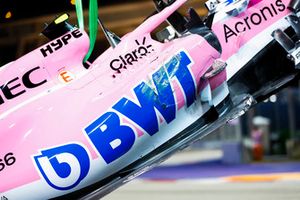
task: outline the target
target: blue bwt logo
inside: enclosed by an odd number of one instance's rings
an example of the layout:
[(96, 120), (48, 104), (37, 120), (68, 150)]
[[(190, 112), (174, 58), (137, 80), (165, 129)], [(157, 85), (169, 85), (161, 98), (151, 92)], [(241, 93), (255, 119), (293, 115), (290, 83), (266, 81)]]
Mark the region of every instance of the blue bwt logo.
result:
[(113, 111), (105, 113), (84, 129), (91, 142), (95, 147), (102, 158), (109, 164), (120, 158), (132, 148), (136, 140), (136, 135), (133, 129), (129, 126), (121, 124), (120, 116), (116, 113), (120, 113), (124, 118), (133, 122), (133, 125), (138, 127), (151, 136), (155, 135), (159, 130), (160, 123), (159, 120), (159, 114), (167, 124), (171, 123), (176, 117), (177, 108), (176, 107), (177, 103), (172, 86), (171, 80), (177, 80), (185, 97), (185, 102), (188, 108), (196, 100), (196, 85), (192, 74), (189, 67), (193, 64), (187, 53), (182, 51), (168, 61), (164, 66), (160, 67), (152, 76), (152, 80), (153, 86), (143, 81), (132, 90), (136, 98), (135, 99), (131, 99), (124, 97), (119, 100), (116, 104), (111, 107)]
[[(196, 100), (196, 84), (190, 68), (193, 62), (185, 51), (182, 51), (173, 57), (167, 63), (152, 74), (152, 80), (153, 86), (143, 81), (133, 89), (136, 99), (131, 99), (124, 97), (111, 107), (111, 111), (103, 114), (98, 118), (89, 124), (84, 130), (91, 143), (106, 163), (109, 164), (119, 159), (131, 150), (137, 139), (135, 131), (130, 126), (122, 124), (120, 114), (125, 118), (133, 122), (134, 126), (138, 126), (146, 133), (152, 136), (159, 132), (161, 123), (158, 116), (162, 116), (164, 120), (167, 124), (171, 123), (176, 117), (178, 103), (175, 97), (171, 82), (176, 80), (180, 89), (184, 95), (184, 100), (187, 108)], [(40, 151), (42, 153), (34, 157), (35, 162), (43, 177), (50, 186), (58, 190), (68, 190), (75, 187), (87, 176), (90, 169), (90, 164), (92, 161), (86, 149), (83, 145), (77, 144), (68, 144), (62, 146)]]
[(34, 157), (35, 162), (39, 170), (46, 181), (50, 186), (58, 190), (68, 190), (73, 188), (77, 186), (87, 175), (89, 171), (90, 167), (90, 158), (88, 154), (86, 149), (81, 145), (77, 144), (68, 144), (66, 145), (46, 150), (42, 150), (40, 155)]

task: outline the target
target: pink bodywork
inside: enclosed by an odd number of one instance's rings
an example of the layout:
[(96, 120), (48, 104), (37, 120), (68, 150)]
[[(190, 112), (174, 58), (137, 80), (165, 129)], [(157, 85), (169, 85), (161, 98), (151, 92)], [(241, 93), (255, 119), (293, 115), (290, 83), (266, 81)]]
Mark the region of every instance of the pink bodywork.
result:
[[(12, 152), (16, 160), (15, 164), (4, 168), (0, 173), (0, 194), (12, 191), (43, 179), (33, 162), (33, 156), (38, 154), (40, 150), (74, 142), (81, 144), (86, 147), (92, 159), (99, 159), (99, 156), (88, 139), (83, 133), (83, 129), (90, 123), (109, 110), (118, 100), (124, 96), (134, 99), (132, 89), (143, 80), (149, 80), (149, 76), (180, 51), (184, 50), (194, 62), (190, 68), (198, 88), (202, 87), (199, 80), (211, 66), (214, 60), (221, 56), (205, 39), (198, 35), (190, 35), (165, 43), (161, 43), (152, 39), (150, 33), (159, 25), (173, 12), (179, 8), (187, 0), (177, 0), (173, 5), (167, 8), (160, 13), (151, 17), (134, 31), (123, 37), (121, 43), (114, 49), (110, 48), (101, 55), (92, 65), (89, 69), (83, 68), (82, 61), (88, 49), (89, 38), (83, 31), (75, 30), (58, 39), (62, 40), (67, 35), (71, 34), (71, 38), (67, 40), (67, 44), (45, 57), (41, 54), (41, 49), (47, 49), (47, 45), (53, 43), (52, 48), (57, 47), (58, 42), (54, 40), (0, 69), (0, 85), (8, 84), (13, 94), (23, 93), (12, 99), (6, 99), (3, 93), (0, 94), (5, 102), (0, 105), (0, 160), (8, 153)], [(224, 36), (223, 23), (232, 24), (241, 18), (264, 5), (262, 1), (255, 4), (247, 11), (239, 16), (215, 23), (213, 29), (219, 38), (223, 48), (222, 60), (225, 60), (238, 51), (240, 47), (244, 45), (259, 32), (261, 32), (277, 20), (284, 17), (288, 14), (287, 10), (257, 26), (251, 32), (234, 37), (236, 42), (226, 43)], [(132, 51), (137, 48), (137, 41), (144, 45), (152, 45), (151, 52), (133, 65), (128, 66), (127, 69), (120, 69), (121, 73), (113, 71), (110, 67), (111, 60)], [(184, 109), (186, 103), (177, 81), (172, 82), (178, 110)], [(138, 138), (145, 138), (145, 133), (131, 121), (121, 118), (122, 123), (127, 124), (134, 128)], [(226, 80), (226, 72), (211, 80), (213, 90)], [(97, 172), (103, 170), (108, 175), (113, 174), (116, 170), (109, 171), (110, 166), (101, 161), (101, 167), (91, 169)], [(34, 69), (27, 77), (33, 83), (42, 85), (32, 88), (24, 87), (29, 84), (24, 82), (24, 74)], [(49, 188), (49, 197), (54, 197), (63, 194)], [(130, 164), (122, 160), (121, 165)], [(289, 0), (282, 0), (286, 5)]]
[[(239, 51), (241, 47), (256, 36), (265, 31), (265, 30), (276, 22), (288, 15), (291, 12), (286, 8), (291, 0), (272, 0), (268, 1), (258, 0), (251, 0), (248, 9), (239, 15), (234, 17), (226, 18), (224, 20), (220, 20), (214, 23), (212, 28), (214, 32), (217, 36), (222, 46), (223, 51), (222, 55), (222, 59), (226, 60)], [(226, 29), (228, 32), (228, 37), (226, 42), (225, 32), (224, 29), (225, 29), (224, 24), (231, 29)], [(258, 44), (265, 41), (256, 41)], [(254, 21), (257, 25), (253, 23)], [(280, 26), (276, 28), (281, 28)], [(238, 31), (235, 30), (236, 27)], [(264, 15), (261, 14), (264, 13)]]
[[(221, 55), (201, 37), (197, 35), (192, 35), (166, 43), (157, 42), (151, 38), (150, 32), (161, 23), (175, 10), (186, 1), (182, 0), (176, 2), (173, 6), (150, 18), (133, 32), (125, 36), (120, 44), (114, 49), (110, 48), (99, 57), (88, 70), (83, 67), (82, 61), (88, 49), (88, 37), (84, 32), (77, 30), (72, 32), (79, 38), (71, 37), (63, 47), (51, 54), (47, 51), (47, 57), (42, 56), (41, 49), (46, 49), (51, 42), (37, 49), (4, 67), (0, 72), (1, 80), (1, 85), (7, 84), (13, 94), (24, 93), (8, 101), (3, 95), (4, 102), (0, 107), (0, 139), (1, 143), (0, 150), (1, 157), (7, 153), (12, 152), (17, 161), (14, 165), (4, 168), (0, 173), (0, 193), (5, 192), (38, 181), (41, 177), (33, 162), (32, 156), (36, 155), (39, 150), (73, 142), (83, 144), (91, 154), (92, 159), (98, 158), (97, 154), (82, 131), (89, 123), (110, 109), (114, 103), (124, 96), (134, 98), (131, 91), (141, 80), (149, 80), (148, 76), (162, 66), (164, 62), (181, 50), (186, 51), (193, 61), (191, 70), (197, 84), (214, 60)], [(152, 46), (151, 53), (126, 69), (121, 69), (121, 73), (113, 71), (109, 66), (113, 57), (131, 52), (136, 48), (136, 41)], [(26, 88), (22, 78), (26, 73), (37, 67), (40, 67), (30, 74), (29, 78), (32, 83), (41, 85), (34, 88)], [(184, 98), (178, 86), (174, 81), (174, 87), (177, 99), (178, 110), (184, 106)], [(131, 122), (125, 121), (137, 129), (138, 137), (142, 137), (143, 133)], [(52, 41), (52, 47), (57, 47), (58, 41)], [(62, 40), (65, 36), (69, 33), (57, 40)]]

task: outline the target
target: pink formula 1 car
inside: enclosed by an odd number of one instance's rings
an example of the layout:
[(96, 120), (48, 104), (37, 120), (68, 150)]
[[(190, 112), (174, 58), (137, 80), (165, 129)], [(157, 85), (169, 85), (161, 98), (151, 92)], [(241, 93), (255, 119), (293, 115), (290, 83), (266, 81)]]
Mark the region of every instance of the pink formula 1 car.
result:
[[(55, 20), (44, 32), (52, 41), (0, 69), (1, 82), (0, 105), (0, 198), (9, 199), (49, 199), (53, 198), (70, 199), (81, 198), (86, 199), (99, 198), (159, 163), (171, 154), (213, 130), (234, 116), (240, 114), (251, 105), (253, 99), (249, 97), (237, 104), (236, 97), (247, 93), (257, 98), (274, 92), (278, 87), (295, 77), (298, 60), (298, 47), (296, 42), (298, 34), (297, 15), (299, 2), (286, 0), (256, 1), (210, 1), (208, 5), (210, 12), (208, 17), (204, 22), (192, 8), (188, 12), (188, 17), (183, 16), (176, 11), (187, 0), (155, 1), (157, 12), (132, 32), (119, 39), (119, 38), (102, 27), (112, 46), (87, 67), (82, 62), (89, 45), (89, 39), (84, 31), (72, 27), (64, 21)], [(283, 55), (280, 70), (266, 75), (262, 73), (274, 67), (265, 60), (273, 49), (270, 45), (277, 46), (276, 55)], [(169, 25), (164, 29), (156, 31), (165, 20)], [(224, 60), (229, 64), (226, 72)], [(259, 78), (263, 79), (259, 82), (254, 81)], [(259, 92), (266, 88), (266, 93)], [(272, 38), (272, 33), (275, 38), (279, 43)]]

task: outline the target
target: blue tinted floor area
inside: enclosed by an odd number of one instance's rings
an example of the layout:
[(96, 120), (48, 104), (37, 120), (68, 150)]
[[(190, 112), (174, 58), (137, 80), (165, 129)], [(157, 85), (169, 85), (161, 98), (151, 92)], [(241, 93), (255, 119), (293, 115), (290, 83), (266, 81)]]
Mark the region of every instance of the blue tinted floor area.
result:
[(154, 169), (148, 172), (141, 176), (141, 178), (146, 179), (164, 179), (168, 180), (181, 179), (190, 179), (213, 178), (241, 175), (262, 174), (281, 173), (285, 173), (300, 172), (300, 162), (293, 162), (271, 163), (258, 163), (250, 164), (228, 165), (224, 164), (219, 160), (215, 160), (217, 161), (202, 162), (190, 164), (186, 164), (169, 166), (161, 166)]

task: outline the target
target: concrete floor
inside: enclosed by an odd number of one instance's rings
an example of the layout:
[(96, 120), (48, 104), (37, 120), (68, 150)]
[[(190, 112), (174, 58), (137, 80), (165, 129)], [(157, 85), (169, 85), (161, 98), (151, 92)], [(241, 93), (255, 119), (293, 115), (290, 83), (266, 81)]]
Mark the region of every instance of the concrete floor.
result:
[(166, 182), (160, 182), (142, 181), (136, 180), (122, 187), (105, 197), (104, 200), (177, 200), (248, 200), (300, 200), (300, 181), (290, 182), (280, 182), (258, 183), (224, 183), (216, 182), (206, 183), (194, 181)]

